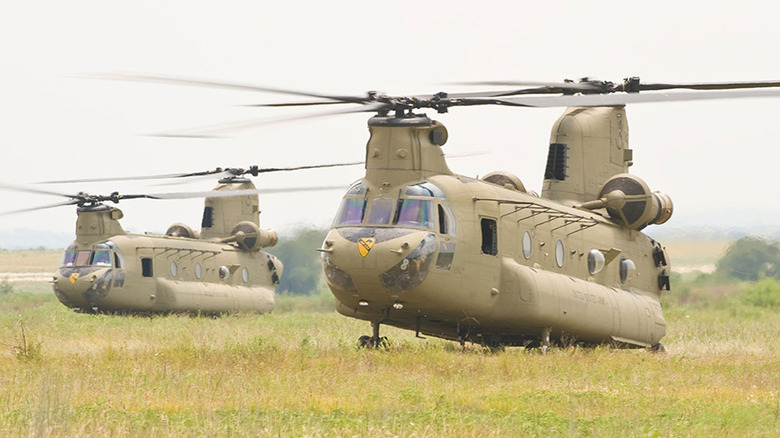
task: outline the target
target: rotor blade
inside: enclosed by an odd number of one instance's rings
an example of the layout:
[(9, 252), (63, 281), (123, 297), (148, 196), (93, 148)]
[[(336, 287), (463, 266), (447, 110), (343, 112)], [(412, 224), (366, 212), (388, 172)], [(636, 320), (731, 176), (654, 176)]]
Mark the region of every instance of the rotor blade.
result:
[(221, 124), (198, 128), (187, 129), (175, 132), (156, 134), (154, 136), (169, 137), (198, 138), (210, 138), (221, 137), (240, 132), (278, 123), (309, 119), (329, 116), (334, 115), (367, 112), (376, 112), (391, 109), (391, 105), (383, 102), (375, 102), (362, 105), (360, 108), (354, 108), (317, 113), (312, 113), (294, 116), (258, 119), (248, 120), (240, 122)]
[(639, 83), (639, 89), (643, 91), (648, 90), (687, 89), (700, 90), (721, 90), (738, 89), (765, 88), (780, 87), (780, 81), (756, 81), (754, 82), (723, 82), (701, 83), (680, 83), (676, 84), (658, 83)]
[(73, 198), (77, 196), (64, 193), (33, 188), (3, 183), (0, 183), (0, 189), (3, 189), (13, 191), (31, 193), (49, 195), (62, 197)]
[(317, 102), (298, 102), (280, 103), (260, 104), (256, 104), (242, 105), (249, 107), (287, 107), (310, 106), (330, 105), (343, 104), (349, 104), (357, 102), (339, 101), (319, 101)]
[(5, 216), (23, 213), (27, 212), (36, 211), (64, 206), (77, 205), (79, 201), (77, 200), (68, 201), (54, 204), (42, 206), (28, 208), (15, 210), (10, 211), (0, 212), (0, 216)]
[(203, 87), (274, 93), (328, 99), (337, 101), (355, 103), (365, 103), (371, 100), (365, 96), (354, 96), (328, 95), (276, 88), (259, 86), (248, 84), (227, 82), (174, 76), (115, 72), (117, 73), (100, 73), (75, 75), (75, 77), (93, 79), (146, 82)]
[(619, 94), (599, 94), (556, 96), (522, 97), (512, 97), (497, 99), (495, 104), (513, 106), (538, 107), (577, 107), (614, 106), (637, 103), (685, 101), (747, 98), (774, 97), (780, 97), (780, 89), (761, 89), (756, 90), (707, 91), (648, 94), (635, 93)]
[(207, 198), (228, 197), (261, 194), (270, 194), (285, 193), (318, 191), (341, 190), (346, 190), (348, 186), (314, 186), (310, 187), (276, 188), (235, 190), (192, 192), (182, 192), (160, 193), (145, 195), (138, 195), (152, 199), (179, 199), (202, 198)]
[(83, 183), (122, 181), (151, 180), (158, 179), (170, 179), (191, 177), (204, 175), (208, 175), (214, 177), (218, 177), (227, 173), (218, 168), (217, 170), (192, 173), (176, 173), (138, 176), (114, 177), (91, 178), (64, 180), (53, 180), (36, 182), (32, 184), (60, 184)]
[(364, 164), (364, 161), (358, 161), (360, 162), (338, 163), (329, 164), (311, 165), (299, 166), (295, 167), (273, 168), (260, 168), (255, 171), (258, 173), (263, 173), (285, 171), (292, 171), (310, 169), (326, 168), (339, 167), (351, 166)]
[(535, 88), (526, 88), (518, 90), (504, 90), (491, 92), (486, 97), (493, 97), (532, 94), (568, 94), (578, 92), (600, 92), (604, 88), (597, 86), (598, 82), (545, 82), (523, 81), (481, 81), (479, 82), (469, 82), (457, 83), (463, 85), (498, 86), (532, 86)]

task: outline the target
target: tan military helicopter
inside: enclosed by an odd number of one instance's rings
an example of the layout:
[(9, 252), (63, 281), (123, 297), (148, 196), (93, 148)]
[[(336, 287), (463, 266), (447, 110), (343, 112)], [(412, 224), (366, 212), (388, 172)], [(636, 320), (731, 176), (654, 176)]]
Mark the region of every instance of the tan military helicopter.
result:
[[(208, 175), (222, 176), (217, 186), (210, 192), (141, 194), (98, 196), (81, 193), (71, 195), (30, 188), (8, 186), (4, 188), (68, 197), (70, 201), (31, 210), (67, 205), (77, 205), (76, 239), (65, 251), (62, 262), (53, 279), (54, 293), (62, 304), (86, 312), (195, 312), (209, 314), (238, 311), (267, 312), (275, 305), (274, 293), (283, 271), (283, 263), (262, 249), (277, 244), (277, 235), (273, 230), (260, 230), (258, 193), (342, 188), (344, 186), (330, 187), (258, 190), (245, 174), (257, 175), (264, 172), (350, 165), (363, 163), (344, 163), (335, 165), (302, 166), (295, 168), (260, 168), (254, 165), (247, 170), (230, 168), (195, 173), (122, 178), (89, 179), (46, 182), (59, 183), (110, 181), (129, 179), (180, 178)], [(181, 223), (172, 224), (164, 235), (136, 234), (126, 232), (118, 222), (123, 216), (122, 210), (103, 203), (137, 198), (158, 199), (179, 199), (205, 196), (205, 204), (200, 233)]]
[[(659, 299), (662, 291), (670, 289), (670, 264), (664, 247), (640, 231), (649, 225), (665, 223), (673, 213), (670, 197), (650, 190), (643, 180), (627, 173), (632, 160), (625, 109), (627, 103), (780, 96), (779, 82), (671, 84), (645, 84), (633, 77), (620, 84), (588, 80), (553, 83), (480, 83), (484, 85), (532, 86), (523, 89), (400, 97), (371, 93), (365, 96), (333, 96), (235, 84), (146, 75), (106, 75), (111, 79), (131, 79), (281, 93), (319, 99), (315, 101), (257, 106), (359, 104), (358, 108), (316, 114), (311, 117), (352, 112), (376, 112), (368, 122), (370, 134), (365, 153), (366, 176), (353, 184), (345, 195), (321, 250), (325, 276), (341, 314), (372, 322), (373, 334), (359, 339), (363, 345), (381, 345), (380, 326), (385, 324), (436, 337), (491, 346), (518, 345), (547, 347), (552, 342), (608, 343), (661, 350), (666, 327)], [(452, 173), (441, 151), (449, 136), (444, 125), (414, 111), (426, 107), (445, 114), (451, 106), (498, 105), (520, 107), (569, 107), (553, 126), (541, 196), (526, 190), (520, 179), (508, 172), (498, 171), (477, 179)], [(646, 93), (680, 88), (696, 90), (687, 92)]]

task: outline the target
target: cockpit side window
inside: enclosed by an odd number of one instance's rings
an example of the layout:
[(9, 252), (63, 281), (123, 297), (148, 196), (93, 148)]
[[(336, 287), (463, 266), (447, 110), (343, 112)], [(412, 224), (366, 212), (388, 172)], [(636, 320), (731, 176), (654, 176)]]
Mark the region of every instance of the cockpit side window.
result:
[(394, 221), (394, 224), (428, 228), (433, 230), (434, 224), (431, 201), (419, 199), (399, 199), (398, 207)]
[(76, 258), (77, 251), (75, 246), (71, 246), (66, 249), (60, 266), (67, 267), (74, 266)]
[(112, 265), (112, 256), (111, 251), (107, 250), (100, 250), (96, 249), (93, 253), (90, 264), (94, 266), (111, 267)]
[(439, 230), (441, 234), (457, 235), (457, 229), (454, 214), (449, 206), (440, 204), (438, 206), (438, 210)]
[(337, 214), (335, 224), (333, 225), (357, 225), (362, 223), (366, 208), (366, 201), (362, 198), (344, 198)]

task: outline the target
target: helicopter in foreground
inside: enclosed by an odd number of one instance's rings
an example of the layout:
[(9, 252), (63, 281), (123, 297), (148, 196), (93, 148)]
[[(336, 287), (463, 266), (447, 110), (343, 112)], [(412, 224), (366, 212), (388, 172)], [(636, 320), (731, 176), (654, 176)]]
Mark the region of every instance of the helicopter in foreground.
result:
[[(276, 245), (278, 238), (274, 231), (259, 229), (259, 193), (273, 190), (258, 190), (245, 174), (257, 175), (261, 172), (293, 169), (287, 168), (262, 169), (254, 165), (249, 169), (224, 169), (186, 174), (140, 177), (144, 179), (163, 177), (179, 178), (207, 175), (222, 175), (217, 186), (210, 192), (124, 195), (115, 192), (107, 196), (80, 194), (70, 195), (16, 187), (5, 188), (62, 196), (71, 200), (53, 206), (77, 205), (76, 238), (65, 251), (60, 266), (53, 276), (53, 291), (61, 303), (78, 311), (136, 313), (183, 312), (209, 314), (243, 311), (262, 313), (272, 310), (275, 304), (275, 291), (283, 272), (283, 262), (263, 249)], [(122, 211), (105, 203), (129, 199), (179, 199), (205, 196), (202, 224), (199, 232), (184, 224), (172, 224), (163, 235), (128, 233), (121, 227)], [(94, 180), (56, 181), (62, 183), (132, 179), (138, 178), (106, 178)], [(313, 188), (299, 188), (282, 191), (309, 190)], [(330, 167), (326, 166), (305, 166), (300, 168)]]
[[(364, 96), (333, 96), (261, 87), (157, 76), (113, 75), (109, 79), (127, 79), (281, 93), (317, 99), (313, 101), (257, 106), (280, 106), (352, 104), (358, 107), (316, 114), (311, 117), (354, 112), (376, 113), (368, 122), (370, 135), (365, 152), (365, 176), (353, 184), (346, 193), (320, 250), (325, 277), (342, 315), (371, 322), (372, 334), (359, 338), (363, 346), (383, 345), (380, 325), (391, 325), (423, 335), (490, 346), (548, 346), (554, 343), (610, 344), (659, 350), (667, 328), (660, 303), (661, 293), (670, 290), (671, 263), (663, 245), (641, 232), (646, 226), (664, 224), (674, 212), (670, 196), (652, 191), (642, 179), (627, 172), (634, 159), (629, 144), (625, 105), (630, 103), (779, 96), (778, 82), (671, 84), (646, 84), (632, 77), (619, 84), (589, 80), (554, 83), (479, 83), (483, 85), (532, 85), (528, 88), (468, 93), (394, 97), (371, 92)], [(496, 171), (478, 179), (452, 173), (441, 151), (449, 136), (443, 124), (417, 112), (423, 108), (445, 113), (453, 106), (499, 105), (517, 107), (568, 107), (552, 128), (541, 195), (526, 190), (521, 180), (510, 172)], [(695, 90), (687, 92), (651, 93), (681, 88)]]

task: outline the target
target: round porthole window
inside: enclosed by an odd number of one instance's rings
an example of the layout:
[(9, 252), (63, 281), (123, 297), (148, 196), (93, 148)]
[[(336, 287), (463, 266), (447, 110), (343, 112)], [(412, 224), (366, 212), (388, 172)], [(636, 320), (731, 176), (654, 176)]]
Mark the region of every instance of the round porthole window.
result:
[(558, 267), (562, 267), (564, 263), (564, 246), (562, 242), (563, 241), (558, 240), (556, 243), (555, 256)]
[(633, 261), (629, 259), (622, 258), (620, 264), (620, 279), (622, 283), (625, 283), (634, 273), (636, 269), (635, 265)]
[(604, 254), (600, 251), (595, 249), (591, 249), (588, 255), (588, 270), (591, 275), (597, 274), (604, 268), (605, 264), (605, 258)]
[(532, 247), (532, 240), (529, 232), (527, 230), (523, 235), (522, 245), (524, 257), (527, 259), (529, 259), (531, 255)]
[(195, 274), (196, 278), (200, 279), (202, 276), (202, 268), (200, 264), (198, 263), (196, 263), (195, 268)]
[(171, 263), (171, 273), (173, 277), (176, 277), (178, 273), (178, 266), (176, 262), (174, 261), (172, 262)]
[(222, 280), (224, 280), (228, 278), (230, 273), (229, 269), (225, 266), (220, 266), (219, 271), (219, 278)]
[(249, 273), (247, 268), (245, 266), (242, 270), (242, 279), (244, 283), (248, 283), (249, 281)]

